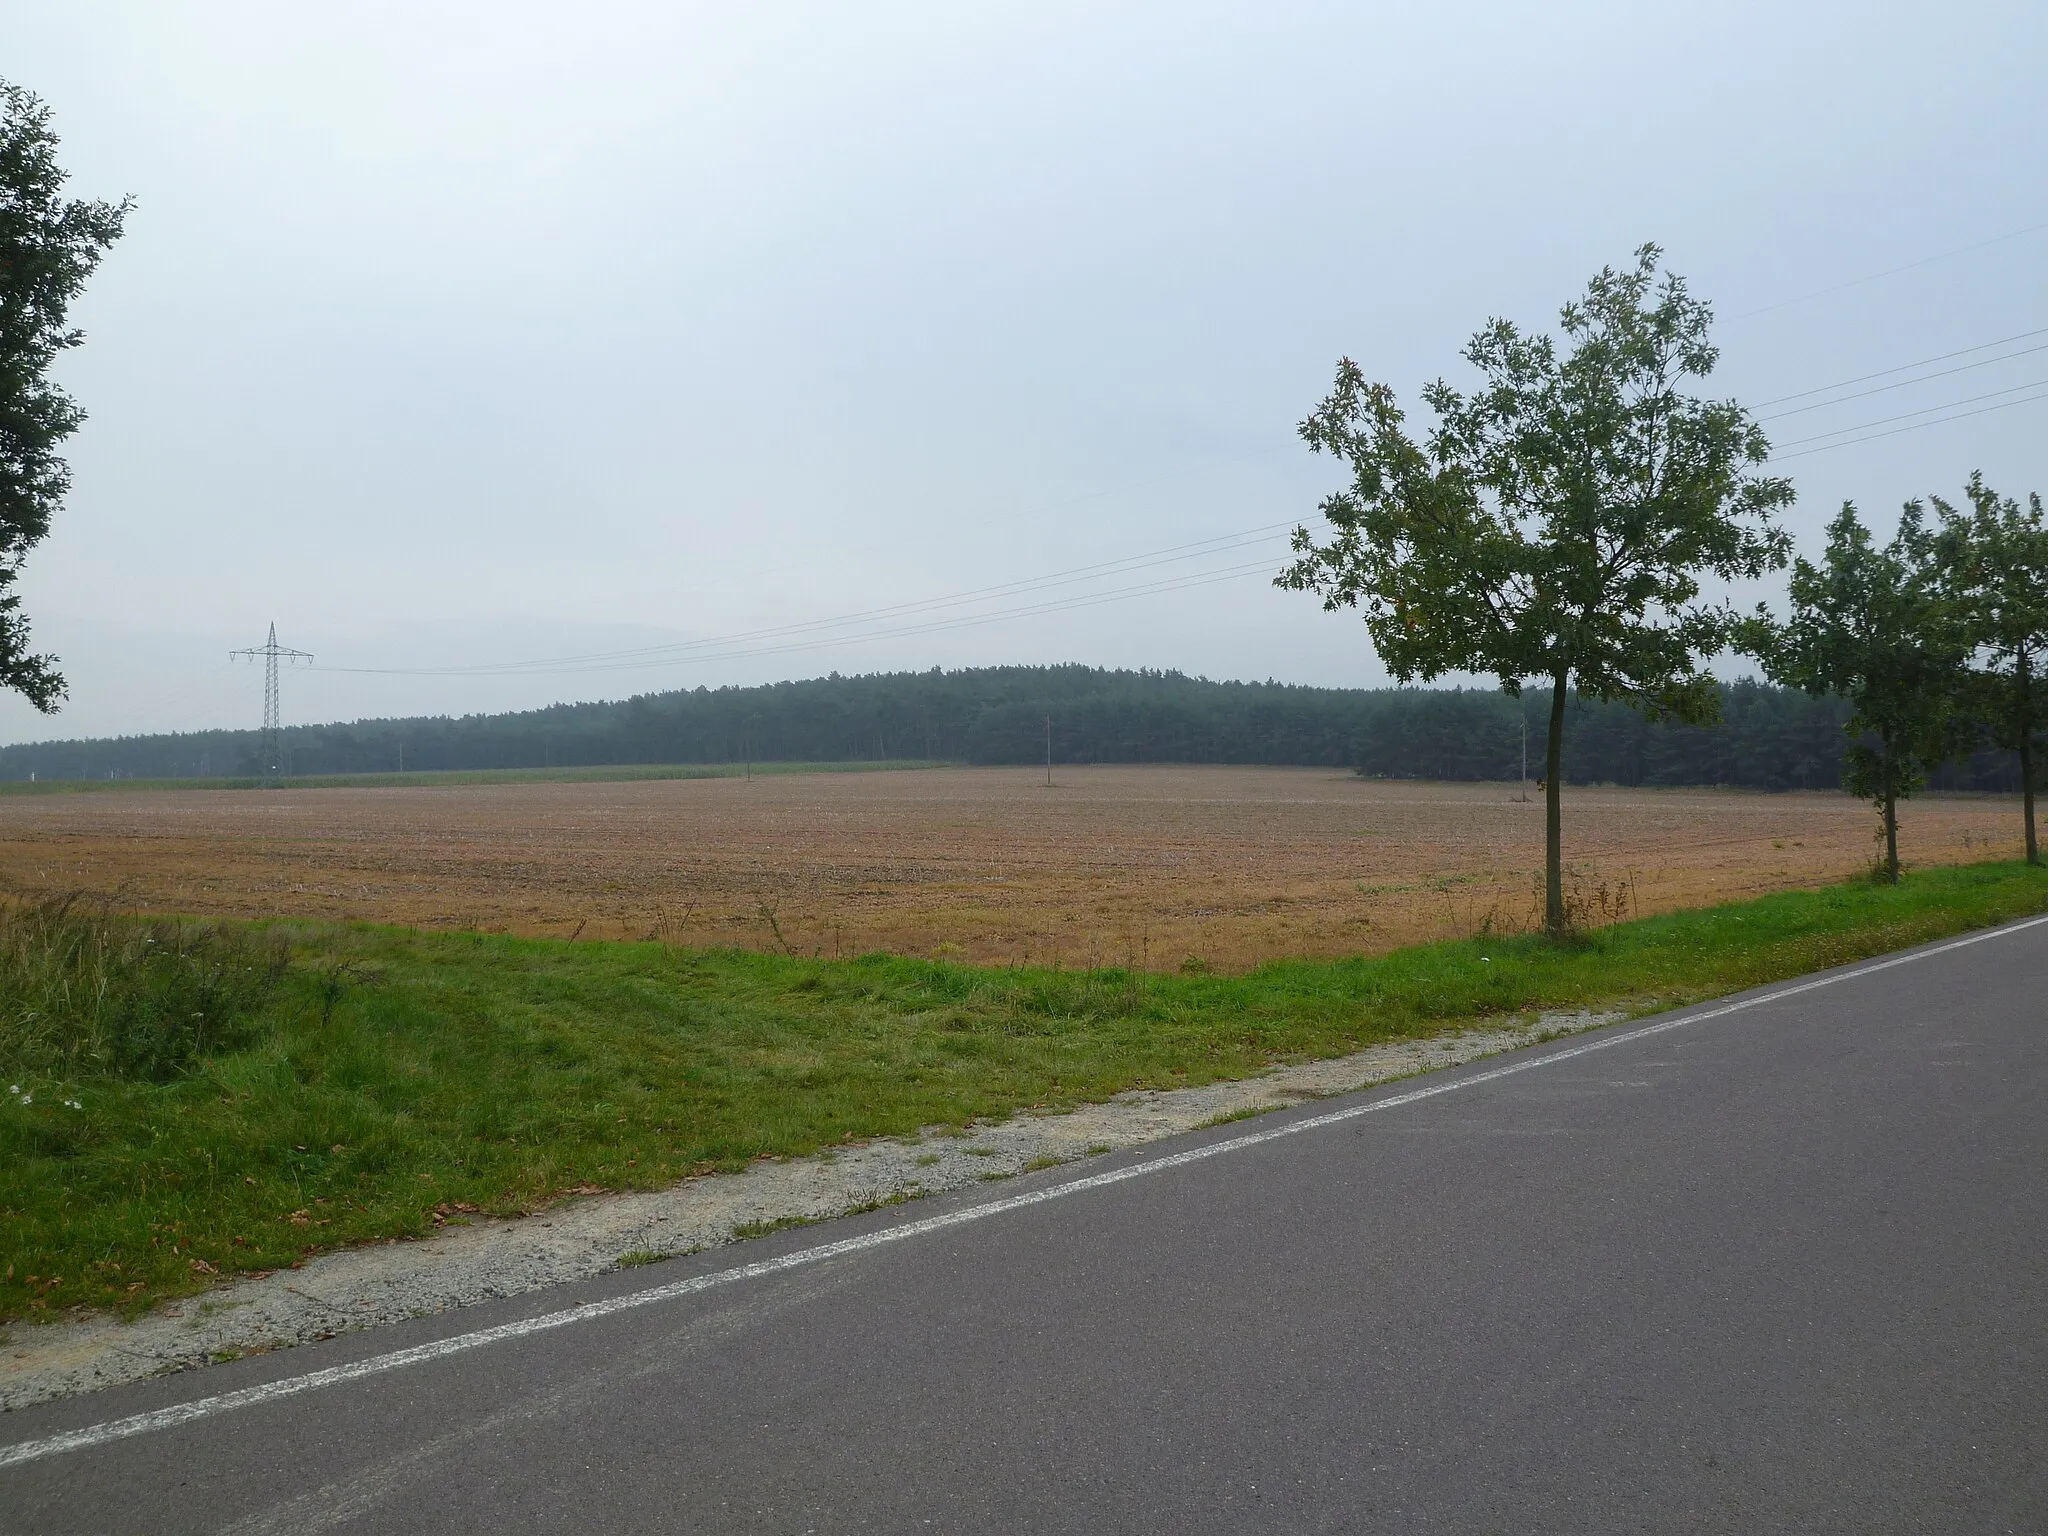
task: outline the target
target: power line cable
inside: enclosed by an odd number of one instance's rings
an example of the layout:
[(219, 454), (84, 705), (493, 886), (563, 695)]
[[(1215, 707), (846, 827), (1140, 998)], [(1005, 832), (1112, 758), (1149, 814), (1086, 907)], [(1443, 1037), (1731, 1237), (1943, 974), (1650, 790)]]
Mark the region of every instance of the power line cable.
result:
[(1788, 441), (1784, 446), (1793, 447), (1818, 442), (1830, 437), (1840, 436), (1912, 418), (2017, 393), (2024, 390), (2048, 386), (2048, 377), (2003, 389), (1947, 402), (1924, 408)]
[(2048, 400), (2048, 391), (2039, 394), (1981, 407), (1928, 421), (1915, 423), (1844, 440), (1802, 449), (1794, 453), (1773, 456), (1773, 462), (1807, 456), (1981, 415), (2041, 401)]
[(1779, 404), (1893, 375), (1973, 353), (2048, 334), (2048, 328), (2040, 328), (1949, 352), (1932, 357), (1778, 397), (1757, 402), (1758, 408)]
[(1168, 579), (1104, 593), (1086, 595), (988, 613), (844, 636), (803, 639), (752, 649), (580, 670), (597, 671), (726, 660), (809, 650), (830, 646), (954, 631), (1017, 618), (1065, 612), (1152, 595), (1188, 590), (1272, 572), (1269, 560)]
[(760, 639), (775, 639), (952, 607), (1130, 573), (1137, 570), (1220, 554), (1258, 544), (1279, 530), (1295, 526), (1299, 519), (1288, 520), (1143, 554), (994, 585), (945, 597), (910, 601), (831, 617), (688, 641), (521, 662), (484, 663), (461, 667), (416, 669), (326, 668), (321, 670), (450, 676), (522, 675), (536, 670), (553, 671), (575, 670), (583, 666), (642, 659), (657, 660), (680, 653)]
[[(994, 611), (838, 636), (824, 635), (787, 638), (771, 644), (712, 651), (691, 655), (661, 656), (566, 665), (537, 662), (521, 672), (503, 672), (491, 675), (557, 675), (619, 671), (728, 660), (953, 630), (1020, 617), (1078, 609), (1131, 598), (1209, 585), (1271, 570), (1269, 559), (1216, 570), (1185, 574), (1100, 593), (1086, 594)], [(396, 669), (329, 667), (320, 670), (361, 675), (466, 676), (474, 674), (446, 669)], [(742, 643), (745, 635), (702, 642), (706, 646)]]
[[(577, 675), (718, 662), (959, 630), (1007, 620), (1075, 610), (1142, 597), (1209, 586), (1271, 570), (1268, 561), (1186, 574), (1095, 593), (841, 635), (829, 633), (856, 623), (933, 614), (949, 607), (1024, 594), (1238, 550), (1298, 521), (1293, 519), (1189, 544), (983, 588), (945, 598), (914, 601), (821, 620), (666, 645), (524, 663), (500, 663), (478, 668), (322, 668), (318, 670), (364, 675), (461, 676)], [(1796, 440), (1786, 445), (1799, 451), (1772, 455), (1774, 460), (1795, 458), (2046, 399), (2048, 378)], [(2027, 389), (2045, 389), (2043, 393), (1963, 412), (1953, 409)], [(1918, 423), (1909, 419), (1944, 411), (1953, 413)], [(1911, 424), (1876, 432), (1866, 430), (1904, 421)]]
[[(694, 655), (660, 656), (563, 666), (539, 662), (521, 673), (495, 675), (523, 675), (613, 671), (711, 661), (816, 648), (873, 639), (944, 631), (1004, 619), (1081, 607), (1190, 586), (1270, 569), (1270, 562), (1262, 560), (1253, 564), (1168, 578), (1127, 588), (998, 610), (989, 614), (967, 615), (846, 635), (803, 635), (741, 650), (704, 651)], [(335, 669), (328, 670), (383, 673), (400, 672), (410, 675), (450, 675), (437, 669)], [(747, 636), (725, 636), (701, 642), (706, 647), (742, 643)]]
[[(1019, 519), (1032, 518), (1079, 504), (1153, 488), (1204, 472), (1206, 465), (1196, 465), (1178, 471), (1014, 509), (1003, 515)], [(669, 589), (674, 592), (701, 590), (706, 587), (728, 585), (735, 579), (754, 579), (814, 568), (824, 561), (820, 556), (742, 573), (725, 574), (702, 581), (686, 583)], [(833, 559), (842, 560), (853, 555), (897, 552), (914, 543), (915, 539), (901, 539), (882, 543), (872, 543), (841, 550)]]
[(1908, 263), (1725, 317), (1729, 322), (1743, 320), (1867, 284), (1942, 261), (1997, 245), (2048, 229), (2048, 223), (2040, 223), (1964, 246), (1937, 253)]
[[(458, 677), (553, 675), (614, 671), (728, 660), (939, 632), (1216, 584), (1270, 568), (1265, 561), (1049, 602), (838, 636), (829, 632), (880, 619), (903, 618), (1120, 575), (1242, 549), (1300, 520), (1292, 519), (1141, 554), (979, 588), (941, 598), (915, 600), (837, 616), (701, 639), (564, 657), (444, 668), (321, 667), (316, 670), (359, 675)], [(2037, 381), (1795, 440), (1783, 446), (1800, 451), (1772, 454), (1773, 463), (2047, 399), (2048, 393), (1961, 412), (1953, 408), (2048, 384)], [(1766, 405), (1805, 398), (2048, 333), (2044, 327), (1765, 401)], [(1918, 384), (2048, 350), (2046, 344), (1759, 419), (1772, 420)], [(2044, 224), (1890, 270), (1898, 272), (2048, 227)], [(1955, 413), (1875, 433), (1866, 430), (1941, 411)], [(1119, 487), (1051, 504), (1064, 507), (1117, 492)], [(1139, 483), (1140, 487), (1183, 477), (1177, 474)], [(734, 650), (756, 640), (773, 643)]]
[(2048, 342), (1975, 362), (1833, 398), (1758, 417), (1758, 421), (1769, 421), (1825, 409), (1878, 394), (1908, 388), (1958, 374), (2047, 351)]

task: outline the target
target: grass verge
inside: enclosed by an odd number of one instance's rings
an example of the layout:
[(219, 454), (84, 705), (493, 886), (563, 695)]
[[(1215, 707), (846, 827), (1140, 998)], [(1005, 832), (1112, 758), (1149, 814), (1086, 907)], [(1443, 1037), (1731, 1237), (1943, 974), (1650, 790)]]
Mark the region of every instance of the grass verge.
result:
[[(274, 784), (281, 788), (380, 788), (435, 787), (552, 782), (621, 782), (766, 777), (796, 774), (877, 772), (950, 766), (940, 762), (920, 760), (863, 760), (859, 761), (684, 764), (632, 764), (578, 767), (369, 772), (287, 776)], [(0, 797), (138, 791), (258, 789), (274, 786), (267, 779), (246, 776), (143, 779), (53, 779), (0, 781)]]
[(2048, 909), (2048, 872), (2005, 863), (1916, 872), (1896, 889), (1857, 883), (1617, 925), (1564, 948), (1529, 937), (1472, 939), (1353, 961), (1274, 963), (1242, 977), (977, 968), (877, 956), (842, 962), (623, 943), (578, 943), (317, 924), (214, 925), (228, 939), (187, 942), (202, 964), (286, 946), (290, 961), (242, 1001), (166, 1076), (162, 1049), (143, 1052), (151, 1072), (123, 1069), (118, 1031), (58, 1033), (80, 1045), (64, 1056), (45, 1029), (17, 1027), (20, 999), (1, 995), (0, 1318), (51, 1317), (74, 1306), (135, 1307), (350, 1242), (425, 1235), (472, 1212), (519, 1213), (570, 1194), (647, 1186), (851, 1140), (1108, 1097), (1127, 1088), (1193, 1085), (1529, 1010), (1674, 1006)]

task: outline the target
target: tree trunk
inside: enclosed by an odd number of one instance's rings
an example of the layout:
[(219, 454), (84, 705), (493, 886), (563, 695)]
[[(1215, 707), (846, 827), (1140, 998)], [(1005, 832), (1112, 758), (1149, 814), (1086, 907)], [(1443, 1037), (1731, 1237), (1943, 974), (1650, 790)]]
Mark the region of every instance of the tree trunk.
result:
[(2033, 774), (2031, 760), (2031, 730), (2020, 736), (2019, 755), (2022, 783), (2025, 853), (2026, 863), (2037, 866), (2042, 863), (2037, 841)]
[(1562, 740), (1566, 709), (1568, 674), (1561, 672), (1555, 677), (1545, 755), (1545, 929), (1552, 938), (1563, 936), (1567, 922), (1562, 892), (1560, 779)]
[(1897, 842), (1897, 774), (1888, 754), (1885, 774), (1883, 812), (1883, 822), (1886, 850), (1886, 882), (1896, 886), (1901, 878)]
[(2028, 865), (2041, 865), (2036, 832), (2034, 784), (2032, 757), (2033, 715), (2031, 705), (2031, 679), (2028, 653), (2023, 649), (2017, 654), (2016, 665), (2019, 698), (2017, 743), (2022, 786), (2025, 858)]

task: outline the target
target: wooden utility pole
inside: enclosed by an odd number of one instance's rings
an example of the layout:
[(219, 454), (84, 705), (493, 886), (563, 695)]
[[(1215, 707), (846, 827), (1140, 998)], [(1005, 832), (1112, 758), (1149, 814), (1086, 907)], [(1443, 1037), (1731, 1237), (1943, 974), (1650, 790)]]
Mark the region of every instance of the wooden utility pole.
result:
[(1052, 787), (1052, 722), (1049, 713), (1045, 718), (1046, 752), (1046, 787)]

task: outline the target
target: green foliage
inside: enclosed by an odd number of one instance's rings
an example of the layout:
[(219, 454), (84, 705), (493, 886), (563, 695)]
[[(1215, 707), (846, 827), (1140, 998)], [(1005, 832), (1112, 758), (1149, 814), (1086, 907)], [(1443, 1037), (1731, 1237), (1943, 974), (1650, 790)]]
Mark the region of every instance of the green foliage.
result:
[(59, 353), (82, 342), (82, 333), (66, 324), (68, 308), (120, 232), (129, 204), (66, 200), (47, 107), (30, 92), (0, 80), (0, 686), (18, 691), (44, 712), (55, 710), (66, 689), (51, 657), (31, 654), (28, 623), (19, 613), (19, 595), (11, 590), (27, 552), (42, 540), (69, 486), (69, 469), (56, 450), (82, 423), (83, 411), (46, 374)]
[(114, 916), (68, 897), (0, 907), (0, 1073), (78, 1079), (109, 1077), (168, 1082), (202, 1055), (229, 1049), (277, 985), (286, 963), (283, 945), (237, 927), (170, 921), (149, 922)]
[[(1772, 790), (1837, 788), (1845, 706), (1838, 700), (1751, 681), (1721, 685), (1718, 719), (1708, 726), (1651, 721), (1631, 706), (1571, 695), (1566, 715), (1560, 778), (1567, 784), (1601, 783), (1634, 786), (1716, 785)], [(1531, 695), (1513, 699), (1491, 689), (1437, 690), (1414, 689), (1381, 695), (1361, 745), (1357, 767), (1366, 776), (1447, 780), (1512, 779), (1519, 773), (1524, 727), (1534, 752), (1540, 755), (1550, 701)], [(1960, 765), (1947, 787), (2007, 788), (2008, 756), (1987, 752), (1980, 761)]]
[(2017, 753), (2022, 797), (2027, 862), (2040, 863), (2034, 802), (2040, 733), (2048, 710), (2039, 676), (2043, 654), (2048, 652), (2048, 527), (2039, 493), (2032, 494), (2024, 511), (2015, 499), (1998, 495), (1974, 472), (1965, 488), (1966, 511), (1938, 497), (1932, 499), (1941, 523), (1932, 544), (1940, 592), (1954, 615), (1974, 662), (1966, 705), (1999, 746)]
[(1879, 548), (1849, 502), (1828, 527), (1828, 545), (1820, 566), (1797, 559), (1790, 582), (1790, 617), (1780, 626), (1762, 609), (1743, 626), (1741, 640), (1776, 681), (1817, 694), (1839, 694), (1851, 705), (1844, 785), (1850, 792), (1871, 800), (1880, 813), (1885, 877), (1898, 881), (1897, 803), (1923, 786), (1932, 770), (1964, 749), (1966, 726), (1959, 709), (1966, 646), (1953, 609), (1941, 599), (1920, 505), (1908, 503), (1891, 543)]
[[(611, 765), (740, 764), (745, 761), (819, 764), (952, 761), (991, 764), (1044, 762), (1044, 717), (1053, 715), (1058, 762), (1203, 762), (1350, 765), (1373, 694), (1365, 691), (1214, 681), (1173, 672), (1105, 670), (1074, 665), (832, 676), (755, 687), (682, 690), (537, 710), (450, 718), (376, 720), (289, 729), (282, 736), (294, 777), (392, 771), (402, 750), (409, 771), (562, 771)], [(255, 772), (260, 745), (257, 731), (214, 731), (90, 741), (63, 741), (0, 746), (0, 780), (225, 777)]]
[[(448, 720), (363, 722), (289, 730), (295, 784), (310, 787), (373, 787), (738, 776), (740, 763), (688, 762), (689, 754), (722, 751), (719, 715), (749, 701), (763, 708), (777, 758), (753, 763), (752, 774), (919, 767), (920, 761), (855, 755), (859, 743), (897, 745), (897, 723), (928, 717), (942, 758), (988, 763), (1042, 763), (1044, 715), (1055, 714), (1061, 763), (1236, 763), (1352, 767), (1376, 777), (1513, 781), (1521, 771), (1521, 724), (1529, 726), (1533, 766), (1540, 765), (1548, 701), (1485, 690), (1395, 688), (1362, 690), (1216, 682), (1174, 674), (1059, 667), (883, 674), (753, 688), (648, 696), (634, 712), (614, 703)], [(1844, 704), (1747, 680), (1721, 686), (1718, 719), (1706, 726), (1650, 720), (1630, 705), (1570, 695), (1561, 756), (1561, 782), (1636, 785), (1720, 785), (1770, 790), (1838, 788)], [(204, 759), (218, 766), (253, 748), (254, 731), (0, 746), (0, 796), (122, 788), (256, 788), (258, 778), (189, 777)], [(1990, 747), (1936, 776), (1939, 789), (2018, 790), (2014, 753)], [(407, 774), (342, 771), (396, 758), (390, 743), (405, 734)], [(555, 767), (439, 766), (415, 773), (412, 763), (539, 762), (546, 755)], [(778, 754), (800, 751), (843, 755), (794, 761)]]
[[(1022, 1110), (1247, 1076), (1278, 1061), (1319, 1057), (1537, 1009), (1670, 1007), (2043, 909), (2048, 873), (2017, 864), (1917, 873), (1897, 888), (1857, 884), (1602, 928), (1572, 946), (1501, 936), (1434, 945), (1362, 961), (1280, 963), (1243, 975), (981, 969), (875, 956), (848, 963), (636, 944), (554, 942), (323, 925), (257, 927), (251, 933), (292, 938), (294, 967), (234, 1037), (167, 1079), (24, 1077), (0, 1088), (0, 1318), (189, 1293), (218, 1273), (271, 1269), (338, 1244), (427, 1234), (468, 1210), (520, 1213), (578, 1188), (660, 1188), (692, 1173)], [(353, 978), (322, 1015), (327, 978)]]
[(1553, 700), (1546, 740), (1548, 926), (1563, 925), (1557, 795), (1565, 704), (1572, 685), (1595, 699), (1625, 701), (1660, 719), (1710, 720), (1720, 694), (1701, 663), (1726, 645), (1735, 616), (1699, 602), (1701, 576), (1754, 577), (1785, 564), (1787, 541), (1771, 516), (1794, 497), (1789, 481), (1752, 472), (1769, 458), (1766, 438), (1741, 407), (1684, 393), (1684, 381), (1711, 373), (1710, 310), (1644, 245), (1631, 271), (1604, 269), (1560, 316), (1567, 347), (1496, 318), (1464, 350), (1483, 382), (1468, 395), (1439, 380), (1422, 392), (1436, 425), (1416, 442), (1389, 386), (1371, 383), (1349, 357), (1340, 363), (1333, 392), (1299, 428), (1310, 448), (1345, 460), (1352, 482), (1320, 506), (1335, 535), (1326, 545), (1297, 529), (1296, 559), (1277, 584), (1321, 595), (1326, 609), (1359, 607), (1380, 660), (1403, 681), (1467, 672), (1495, 675), (1512, 695), (1530, 678), (1549, 681)]
[[(740, 722), (758, 715), (761, 763), (911, 765), (901, 754), (982, 764), (1043, 762), (1043, 717), (1053, 715), (1060, 763), (1190, 762), (1355, 766), (1365, 754), (1402, 753), (1400, 740), (1438, 693), (1411, 689), (1341, 689), (1214, 681), (1174, 673), (1061, 666), (830, 677), (763, 687), (687, 691), (517, 713), (301, 727), (284, 732), (295, 781), (412, 784), (487, 782), (505, 778), (678, 777), (739, 768)], [(1576, 708), (1568, 722), (1567, 779), (1832, 787), (1834, 749), (1813, 755), (1790, 741), (1819, 705), (1771, 689), (1772, 702), (1729, 717), (1732, 734), (1707, 738), (1689, 730), (1649, 737), (1628, 730), (1607, 711)], [(143, 779), (255, 787), (227, 776), (237, 762), (255, 762), (259, 732), (215, 732), (0, 746), (0, 780), (17, 792), (57, 792), (74, 785)], [(1509, 779), (1518, 773), (1518, 740), (1491, 753), (1477, 740), (1446, 755), (1443, 776)], [(401, 740), (410, 772), (349, 781), (342, 775), (394, 768)], [(1367, 772), (1434, 776), (1431, 768), (1371, 766)], [(1462, 722), (1470, 705), (1451, 699), (1441, 708)], [(1751, 744), (1753, 729), (1765, 729), (1772, 744)], [(1752, 698), (1737, 685), (1723, 703)]]
[(1523, 679), (1569, 677), (1590, 697), (1636, 700), (1652, 711), (1697, 720), (1709, 709), (1710, 682), (1697, 663), (1726, 642), (1730, 616), (1696, 604), (1701, 573), (1752, 577), (1783, 563), (1784, 541), (1768, 514), (1791, 500), (1789, 483), (1745, 472), (1768, 457), (1768, 444), (1740, 407), (1681, 394), (1680, 382), (1712, 371), (1708, 310), (1645, 246), (1632, 273), (1605, 269), (1561, 318), (1571, 351), (1496, 319), (1463, 352), (1485, 383), (1468, 397), (1439, 380), (1423, 392), (1438, 422), (1422, 444), (1411, 440), (1390, 387), (1368, 383), (1355, 362), (1341, 362), (1334, 391), (1300, 428), (1311, 448), (1346, 460), (1354, 481), (1321, 505), (1337, 536), (1326, 547), (1297, 531), (1298, 559), (1280, 584), (1321, 594), (1327, 609), (1361, 605), (1376, 652), (1396, 677), (1429, 679), (1455, 672), (1494, 673), (1511, 692)]

